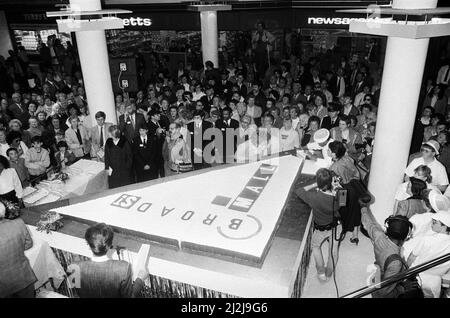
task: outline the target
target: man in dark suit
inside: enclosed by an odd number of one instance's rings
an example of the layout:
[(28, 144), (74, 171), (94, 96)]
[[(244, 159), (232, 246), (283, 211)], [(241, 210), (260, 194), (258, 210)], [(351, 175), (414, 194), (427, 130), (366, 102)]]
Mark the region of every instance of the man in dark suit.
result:
[(363, 91), (364, 87), (368, 85), (365, 80), (364, 78), (364, 74), (362, 72), (358, 72), (355, 79), (355, 83), (353, 87), (352, 88), (352, 96), (353, 98), (359, 93)]
[(141, 126), (139, 129), (139, 136), (134, 138), (132, 143), (133, 159), (133, 165), (136, 177), (137, 182), (147, 181), (152, 179), (151, 167), (155, 164), (154, 159), (156, 152), (153, 148), (155, 138), (151, 138), (148, 134), (148, 130), (147, 126)]
[(148, 113), (149, 117), (149, 121), (147, 125), (148, 129), (148, 135), (152, 140), (153, 145), (152, 148), (153, 155), (152, 156), (152, 163), (150, 166), (150, 179), (155, 179), (159, 177), (165, 177), (164, 162), (162, 153), (162, 149), (164, 142), (166, 134), (166, 129), (160, 125), (161, 114), (160, 111), (156, 109), (153, 109)]
[(8, 107), (9, 111), (13, 114), (13, 118), (20, 120), (22, 124), (22, 129), (26, 130), (27, 129), (29, 128), (29, 123), (28, 121), (30, 117), (27, 106), (21, 103), (21, 95), (18, 93), (14, 93), (12, 96), (13, 103)]
[[(216, 149), (219, 151), (219, 155), (222, 159), (224, 163), (230, 163), (234, 162), (234, 155), (236, 151), (237, 145), (237, 139), (236, 135), (232, 134), (238, 129), (240, 125), (238, 121), (231, 118), (232, 109), (228, 107), (224, 107), (222, 111), (222, 119), (217, 120), (215, 127), (221, 130), (223, 138), (223, 145), (216, 145)], [(234, 136), (231, 138), (229, 137)]]
[(85, 234), (85, 239), (93, 253), (92, 260), (75, 263), (74, 271), (71, 276), (78, 276), (80, 285), (76, 286), (81, 298), (137, 298), (141, 297), (141, 292), (144, 286), (144, 281), (149, 275), (146, 268), (140, 268), (136, 279), (133, 284), (133, 276), (131, 263), (121, 260), (115, 260), (111, 259), (111, 254), (116, 251), (112, 247), (114, 233), (112, 229), (104, 223), (100, 223), (88, 228)]
[(228, 75), (230, 73), (226, 70), (222, 70), (220, 74), (221, 74), (221, 80), (218, 84), (218, 94), (221, 95), (228, 97), (231, 93), (233, 84), (228, 80)]
[(140, 113), (136, 113), (136, 108), (134, 103), (131, 100), (130, 103), (126, 108), (126, 112), (119, 117), (119, 128), (122, 134), (127, 140), (130, 144), (134, 138), (139, 136), (139, 128), (146, 124), (144, 116)]
[(34, 284), (37, 279), (24, 252), (32, 247), (33, 243), (29, 232), (23, 220), (19, 218), (12, 220), (5, 219), (6, 210), (4, 205), (0, 202), (0, 298), (6, 297), (19, 298), (35, 298), (35, 293)]
[(306, 98), (301, 92), (301, 83), (297, 80), (293, 82), (293, 88), (291, 96), (291, 105), (297, 105), (300, 103), (304, 105), (307, 103)]
[(246, 98), (247, 94), (247, 87), (244, 82), (245, 79), (244, 74), (242, 74), (241, 72), (237, 74), (237, 80), (235, 85), (236, 87), (237, 85), (239, 94), (245, 98)]
[(205, 113), (200, 110), (196, 110), (193, 115), (194, 122), (188, 123), (187, 127), (188, 131), (188, 135), (187, 140), (189, 144), (191, 151), (191, 156), (193, 163), (194, 170), (198, 170), (204, 168), (210, 167), (211, 157), (210, 159), (211, 153), (204, 153), (205, 149), (212, 141), (204, 138), (204, 134), (206, 130), (212, 128), (212, 124), (209, 122), (204, 120)]
[(336, 103), (332, 102), (333, 103), (329, 103), (329, 105), (327, 109), (328, 111), (328, 115), (323, 118), (321, 124), (321, 128), (324, 128), (329, 130), (334, 127), (338, 127), (339, 126), (339, 122), (338, 118), (340, 106)]
[(257, 82), (253, 84), (251, 94), (254, 96), (255, 100), (255, 105), (261, 107), (263, 114), (267, 110), (266, 107), (266, 103), (267, 99), (263, 91), (261, 91), (261, 84)]

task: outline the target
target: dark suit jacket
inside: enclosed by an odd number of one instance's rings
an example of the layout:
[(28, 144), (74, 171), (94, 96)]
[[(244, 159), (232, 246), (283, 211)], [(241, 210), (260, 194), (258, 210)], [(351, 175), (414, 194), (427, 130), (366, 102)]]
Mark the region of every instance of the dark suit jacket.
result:
[(29, 231), (21, 218), (13, 220), (0, 219), (0, 299), (15, 293), (36, 282), (37, 279), (30, 265), (28, 258), (25, 256), (24, 251), (32, 247), (33, 243)]
[(145, 127), (146, 125), (145, 119), (143, 115), (139, 113), (135, 113), (135, 123), (134, 128), (131, 122), (132, 121), (127, 121), (128, 116), (125, 114), (120, 115), (119, 120), (119, 128), (123, 135), (127, 140), (130, 144), (134, 138), (138, 136), (139, 136), (139, 128), (141, 127)]
[[(243, 82), (241, 86), (239, 89), (239, 93), (242, 97), (246, 98), (247, 94), (247, 87)], [(236, 84), (238, 87), (240, 86), (236, 83)]]
[[(219, 145), (216, 141), (216, 147), (222, 156), (225, 163), (227, 153), (229, 158), (233, 158), (237, 148), (237, 136), (235, 136), (231, 139), (227, 137), (227, 129), (231, 129), (230, 133), (237, 130), (240, 125), (238, 121), (234, 119), (230, 119), (230, 123), (229, 125), (223, 120), (220, 119), (216, 121), (215, 127), (221, 130), (223, 138), (223, 145)], [(232, 144), (233, 148), (230, 148)], [(229, 149), (228, 154), (227, 149)], [(232, 153), (229, 151), (233, 151)], [(227, 144), (230, 143), (230, 145)]]
[(148, 135), (146, 144), (143, 143), (140, 136), (134, 138), (132, 145), (133, 159), (134, 157), (133, 164), (139, 179), (139, 174), (149, 170), (144, 170), (145, 164), (150, 166), (154, 164), (155, 159), (156, 149), (154, 149), (155, 143), (155, 137)]
[(329, 130), (334, 127), (338, 127), (339, 125), (339, 120), (337, 117), (334, 123), (332, 123), (332, 121), (330, 117), (329, 116), (325, 116), (322, 120), (321, 127)]
[[(75, 162), (77, 158), (76, 157), (73, 153), (66, 150), (64, 154), (64, 159), (68, 159), (68, 162), (64, 163), (67, 165), (65, 166), (70, 165)], [(60, 151), (57, 151), (54, 156), (57, 168), (60, 169), (62, 166), (62, 161), (60, 155)]]
[(212, 123), (207, 121), (203, 120), (200, 129), (197, 128), (194, 122), (191, 122), (187, 124), (188, 133), (187, 140), (191, 150), (191, 157), (193, 163), (205, 163), (204, 156), (205, 154), (202, 155), (202, 158), (194, 154), (194, 148), (199, 148), (200, 146), (203, 152), (207, 145), (211, 143), (211, 140), (205, 140), (203, 137), (206, 130), (213, 127)]
[(22, 124), (22, 129), (26, 130), (27, 128), (28, 130), (29, 125), (28, 121), (30, 117), (27, 107), (25, 104), (21, 103), (21, 110), (19, 107), (16, 103), (12, 103), (14, 104), (9, 105), (8, 110), (12, 113), (13, 117), (14, 118), (20, 120)]
[(292, 94), (291, 101), (291, 105), (297, 105), (298, 103), (302, 103), (305, 107), (307, 101), (305, 95), (301, 93), (300, 92), (297, 96), (294, 94)]
[(132, 277), (132, 270), (131, 265), (127, 262), (119, 260), (108, 260), (103, 262), (99, 262), (87, 261), (78, 263), (80, 270), (80, 281), (81, 287), (79, 290), (80, 297), (85, 298), (136, 298), (138, 297), (145, 283), (139, 277), (133, 284)]

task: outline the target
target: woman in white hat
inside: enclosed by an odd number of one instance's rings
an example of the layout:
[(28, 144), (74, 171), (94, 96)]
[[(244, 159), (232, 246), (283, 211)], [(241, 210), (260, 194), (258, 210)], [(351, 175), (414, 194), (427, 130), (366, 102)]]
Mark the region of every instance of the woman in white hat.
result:
[(422, 145), (421, 150), (421, 157), (412, 160), (405, 170), (405, 181), (408, 181), (409, 177), (414, 176), (414, 171), (417, 167), (421, 165), (425, 165), (429, 167), (431, 171), (431, 178), (432, 176), (431, 184), (435, 185), (441, 192), (444, 192), (449, 184), (449, 182), (446, 170), (443, 164), (441, 163), (435, 158), (439, 153), (440, 146), (438, 142), (434, 140), (430, 140)]
[[(413, 267), (427, 262), (444, 255), (450, 253), (450, 213), (447, 211), (440, 211), (432, 215), (432, 220), (431, 227), (432, 231), (425, 235), (417, 236), (404, 244), (413, 244), (413, 249), (409, 249), (405, 248), (404, 256), (409, 267)], [(422, 290), (424, 293), (425, 297), (430, 297), (439, 298), (441, 291), (441, 284), (442, 276), (446, 274), (450, 269), (450, 262), (445, 263), (431, 268), (419, 274)]]

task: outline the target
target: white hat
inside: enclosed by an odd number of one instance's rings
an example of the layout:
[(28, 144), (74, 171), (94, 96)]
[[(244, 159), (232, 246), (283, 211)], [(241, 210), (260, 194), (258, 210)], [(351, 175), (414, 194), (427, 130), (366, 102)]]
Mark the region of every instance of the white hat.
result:
[(328, 130), (324, 128), (317, 130), (314, 134), (314, 142), (318, 143), (319, 144), (325, 142), (329, 139), (330, 135), (330, 134), (329, 130)]
[(450, 199), (445, 196), (437, 191), (433, 190), (429, 192), (428, 199), (430, 203), (430, 204), (434, 211), (438, 212), (439, 211), (446, 211), (450, 209)]
[(431, 147), (435, 150), (437, 156), (438, 155), (439, 155), (440, 144), (436, 141), (434, 140), (430, 140), (426, 142), (425, 141), (424, 145), (427, 145)]
[(432, 218), (439, 221), (448, 227), (450, 227), (450, 213), (441, 211), (436, 213), (431, 216)]

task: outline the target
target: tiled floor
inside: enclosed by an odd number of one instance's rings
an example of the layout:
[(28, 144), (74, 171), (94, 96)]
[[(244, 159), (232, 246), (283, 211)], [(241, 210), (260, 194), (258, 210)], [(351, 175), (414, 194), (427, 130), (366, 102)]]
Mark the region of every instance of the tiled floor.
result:
[[(374, 262), (373, 248), (370, 239), (361, 234), (359, 236), (360, 240), (358, 246), (349, 242), (350, 234), (349, 232), (341, 244), (339, 254), (339, 258), (336, 269), (336, 280), (340, 297), (365, 286), (368, 275), (366, 271), (368, 265)], [(335, 283), (332, 278), (326, 282), (322, 282), (317, 278), (315, 264), (313, 257), (311, 257), (307, 277), (302, 296), (304, 298), (337, 298)], [(324, 251), (326, 256), (325, 248), (327, 247), (326, 242), (323, 246)]]

